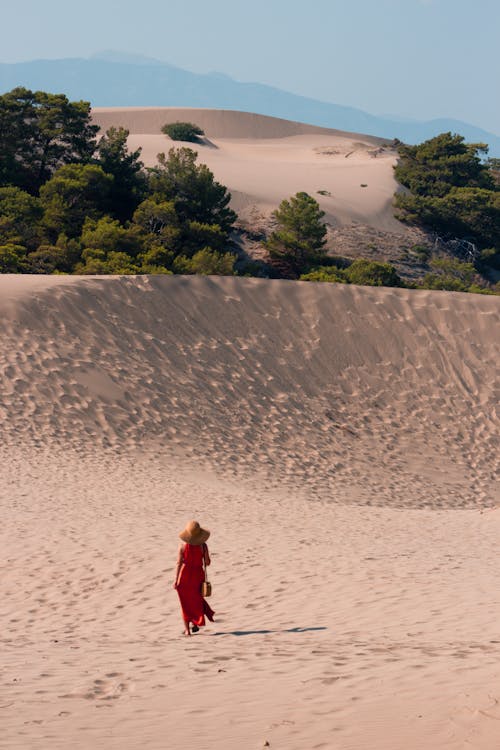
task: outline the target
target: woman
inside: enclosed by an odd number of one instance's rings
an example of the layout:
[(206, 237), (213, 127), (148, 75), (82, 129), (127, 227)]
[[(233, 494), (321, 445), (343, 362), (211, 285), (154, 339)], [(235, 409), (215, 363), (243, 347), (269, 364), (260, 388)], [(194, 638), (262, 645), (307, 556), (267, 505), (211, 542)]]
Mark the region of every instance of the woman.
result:
[(179, 535), (180, 539), (186, 544), (180, 544), (174, 586), (178, 593), (180, 601), (184, 626), (184, 635), (191, 636), (191, 622), (192, 624), (192, 632), (197, 632), (201, 626), (205, 626), (205, 614), (211, 622), (214, 617), (214, 613), (202, 595), (201, 590), (205, 575), (204, 566), (210, 565), (210, 558), (206, 541), (210, 537), (210, 532), (202, 528), (197, 521), (190, 521), (185, 528)]

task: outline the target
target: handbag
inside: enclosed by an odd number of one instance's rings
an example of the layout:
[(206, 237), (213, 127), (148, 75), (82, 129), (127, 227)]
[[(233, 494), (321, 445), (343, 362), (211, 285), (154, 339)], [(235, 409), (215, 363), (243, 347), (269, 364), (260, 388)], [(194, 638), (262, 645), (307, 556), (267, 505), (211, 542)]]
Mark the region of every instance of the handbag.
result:
[(203, 581), (202, 584), (201, 591), (203, 599), (204, 598), (211, 596), (212, 592), (212, 585), (211, 583), (207, 581)]
[(207, 575), (205, 559), (205, 544), (203, 544), (202, 549), (202, 556), (203, 568), (205, 579), (201, 584), (201, 594), (203, 598), (206, 598), (212, 595), (212, 585), (207, 579)]

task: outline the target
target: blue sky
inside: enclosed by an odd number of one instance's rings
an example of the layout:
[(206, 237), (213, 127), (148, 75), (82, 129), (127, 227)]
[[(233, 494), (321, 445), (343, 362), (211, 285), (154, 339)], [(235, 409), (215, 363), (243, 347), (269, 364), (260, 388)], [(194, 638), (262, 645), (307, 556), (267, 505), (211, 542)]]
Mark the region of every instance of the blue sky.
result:
[(87, 0), (73, 3), (69, 0), (3, 0), (1, 62), (15, 62), (38, 58), (85, 57), (102, 50), (112, 49), (148, 55), (196, 72), (221, 71), (238, 80), (263, 82), (300, 94), (340, 104), (354, 106), (376, 114), (388, 114), (425, 120), (443, 116), (460, 118), (500, 135), (500, 64), (497, 49), (500, 36), (500, 1), (496, 0), (300, 0), (174, 0)]

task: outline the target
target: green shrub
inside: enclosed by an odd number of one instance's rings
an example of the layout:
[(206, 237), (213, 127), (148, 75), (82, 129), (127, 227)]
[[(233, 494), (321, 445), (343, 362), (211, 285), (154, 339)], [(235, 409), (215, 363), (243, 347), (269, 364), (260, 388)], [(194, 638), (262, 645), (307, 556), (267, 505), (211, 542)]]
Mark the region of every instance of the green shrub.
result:
[(25, 261), (27, 252), (25, 247), (17, 244), (8, 243), (0, 246), (0, 273), (4, 274), (13, 273), (21, 273), (25, 271), (26, 265)]
[(455, 276), (448, 274), (437, 274), (429, 273), (424, 276), (421, 283), (421, 287), (427, 289), (455, 291), (467, 291), (468, 285)]
[(213, 250), (221, 252), (227, 247), (228, 241), (227, 232), (221, 229), (218, 224), (210, 224), (197, 221), (188, 221), (183, 228), (182, 235), (182, 253), (188, 256), (192, 256), (201, 249), (209, 247)]
[(476, 272), (474, 265), (470, 263), (463, 262), (456, 258), (444, 257), (434, 258), (429, 262), (432, 269), (450, 277), (453, 276), (459, 280), (467, 286), (473, 283)]
[(81, 233), (85, 220), (89, 218), (98, 219), (104, 214), (113, 180), (112, 176), (105, 173), (102, 168), (94, 164), (67, 164), (57, 170), (54, 174), (40, 189), (40, 201), (44, 210), (43, 225), (54, 241), (62, 231), (70, 238), (76, 237)]
[(163, 275), (172, 275), (173, 273), (172, 271), (162, 266), (143, 264), (139, 271), (140, 274)]
[(129, 255), (122, 252), (112, 251), (108, 253), (101, 249), (95, 248), (86, 248), (82, 253), (82, 262), (77, 265), (75, 269), (75, 273), (82, 274), (106, 274), (129, 275), (139, 273), (139, 267)]
[(300, 276), (300, 280), (306, 281), (323, 282), (348, 283), (344, 270), (331, 266), (320, 266)]
[(40, 245), (38, 249), (28, 254), (26, 260), (26, 269), (28, 273), (49, 274), (53, 273), (57, 271), (67, 272), (71, 267), (66, 251), (61, 247), (50, 245)]
[(464, 262), (455, 258), (443, 257), (438, 258), (433, 258), (430, 263), (433, 272), (425, 275), (421, 283), (421, 287), (431, 289), (480, 293), (495, 293), (488, 287), (481, 284), (475, 268), (473, 264)]
[(174, 253), (162, 245), (152, 245), (147, 251), (138, 256), (141, 261), (143, 267), (162, 267), (166, 269), (170, 267), (174, 258)]
[(432, 254), (432, 249), (428, 246), (420, 245), (416, 245), (412, 246), (411, 251), (412, 254), (417, 256), (418, 260), (422, 263), (426, 263), (430, 258)]
[(236, 256), (232, 253), (227, 253), (223, 254), (206, 247), (196, 253), (190, 258), (183, 256), (178, 256), (174, 261), (173, 266), (175, 273), (186, 274), (215, 275), (233, 275)]
[(41, 236), (39, 225), (43, 212), (39, 199), (16, 187), (0, 187), (0, 244), (17, 244), (25, 246), (29, 250), (35, 250), (39, 243)]
[(500, 288), (496, 292), (494, 288), (482, 287), (476, 284), (472, 284), (467, 290), (467, 292), (472, 293), (484, 294), (491, 295), (500, 294)]
[(200, 143), (200, 136), (204, 136), (204, 131), (197, 125), (193, 123), (176, 121), (178, 122), (168, 123), (161, 128), (161, 132), (169, 136), (172, 140), (179, 141), (183, 141), (196, 143)]
[(105, 216), (97, 220), (87, 218), (83, 226), (80, 240), (83, 247), (88, 248), (96, 248), (101, 249), (108, 253), (114, 251), (124, 252), (128, 255), (135, 256), (142, 250), (142, 245), (143, 239), (140, 227), (136, 225), (132, 225), (126, 228), (122, 226), (118, 220), (113, 219), (109, 216)]
[(345, 276), (349, 283), (360, 285), (379, 286), (405, 286), (397, 273), (395, 268), (390, 264), (358, 258), (344, 271)]

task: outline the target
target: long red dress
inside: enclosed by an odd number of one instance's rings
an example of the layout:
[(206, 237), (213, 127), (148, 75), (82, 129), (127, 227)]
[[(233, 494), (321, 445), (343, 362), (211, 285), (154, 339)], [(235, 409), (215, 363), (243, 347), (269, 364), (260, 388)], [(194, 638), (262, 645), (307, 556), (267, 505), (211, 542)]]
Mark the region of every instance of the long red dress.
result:
[(203, 566), (203, 545), (193, 545), (186, 543), (183, 548), (182, 554), (183, 558), (183, 564), (180, 572), (177, 590), (179, 596), (184, 622), (199, 626), (205, 626), (205, 614), (211, 622), (215, 614), (201, 594), (201, 585), (205, 578)]

